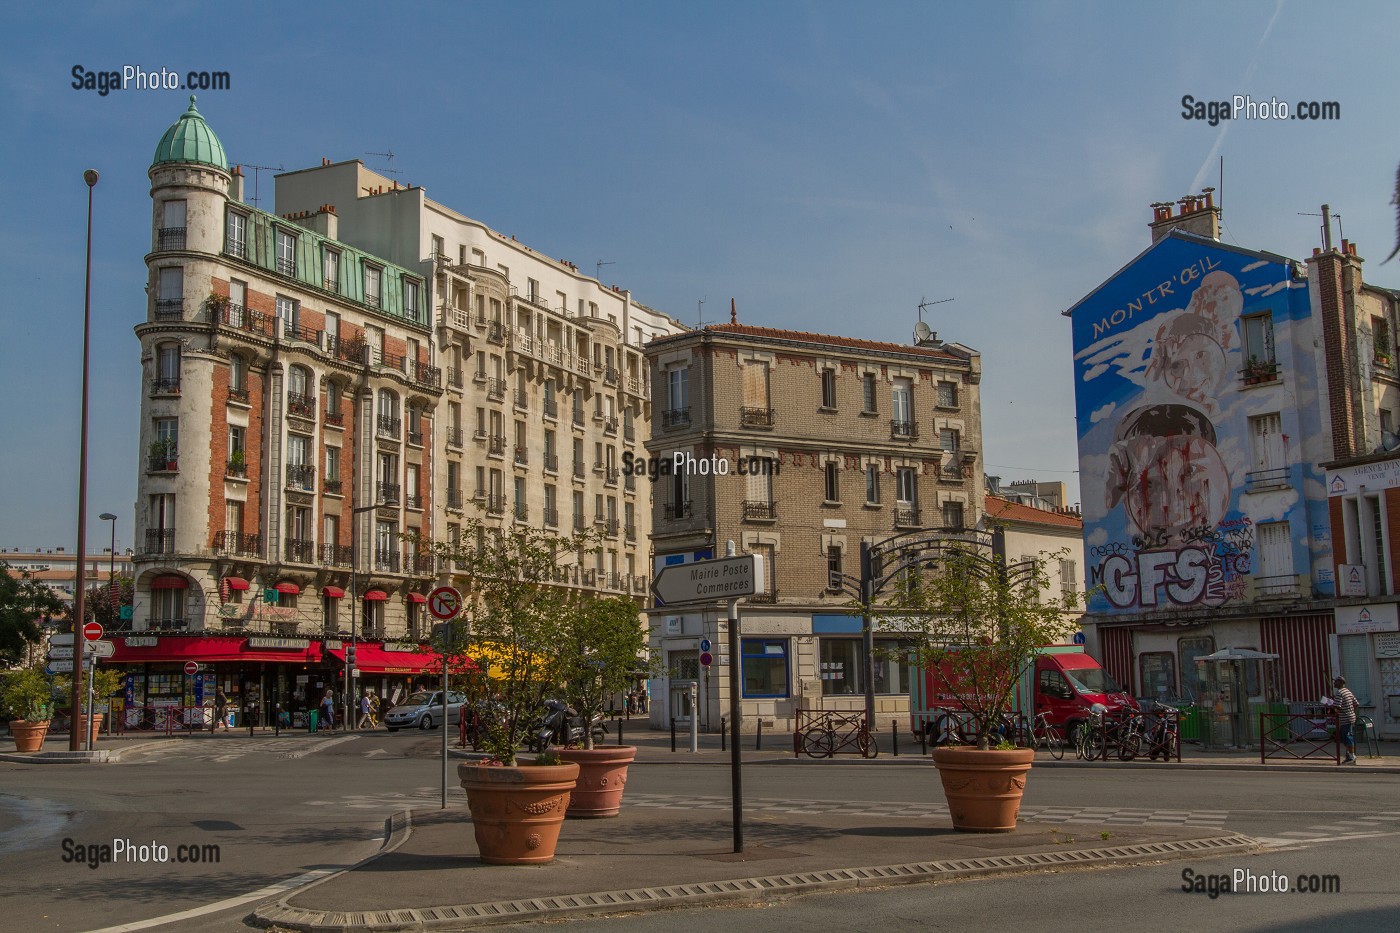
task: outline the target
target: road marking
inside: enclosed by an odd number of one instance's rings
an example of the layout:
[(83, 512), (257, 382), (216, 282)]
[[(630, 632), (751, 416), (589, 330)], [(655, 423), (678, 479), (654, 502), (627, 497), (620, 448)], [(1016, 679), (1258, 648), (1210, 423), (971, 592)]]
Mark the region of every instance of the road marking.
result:
[(353, 866), (352, 864), (317, 869), (249, 893), (173, 914), (95, 930), (88, 933), (128, 933), (153, 927), (187, 920), (277, 896), (319, 880)]

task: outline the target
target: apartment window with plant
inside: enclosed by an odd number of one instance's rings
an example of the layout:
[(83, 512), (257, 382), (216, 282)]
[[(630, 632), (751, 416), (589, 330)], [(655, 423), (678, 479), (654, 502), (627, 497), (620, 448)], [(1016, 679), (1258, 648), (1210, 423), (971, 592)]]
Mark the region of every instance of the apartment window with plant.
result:
[(1244, 350), (1246, 362), (1246, 374), (1250, 375), (1252, 370), (1267, 369), (1262, 375), (1272, 374), (1272, 368), (1275, 362), (1275, 348), (1272, 316), (1270, 312), (1248, 316), (1243, 319), (1244, 337)]
[(865, 469), (866, 499), (866, 504), (880, 504), (880, 483), (879, 479), (880, 469), (877, 463), (872, 462), (867, 464)]
[(151, 470), (166, 470), (174, 468), (178, 458), (178, 418), (160, 418), (153, 421), (154, 439), (151, 450)]
[(377, 266), (367, 263), (362, 263), (364, 302), (371, 307), (377, 308), (381, 306), (382, 300), (382, 270)]
[(840, 502), (839, 481), (839, 465), (832, 460), (824, 464), (824, 498), (826, 502)]
[(875, 373), (864, 373), (862, 377), (862, 413), (869, 414), (874, 414), (878, 412), (877, 399), (877, 378)]
[(1380, 316), (1371, 316), (1374, 358), (1376, 362), (1387, 366), (1391, 364), (1392, 358), (1392, 347), (1390, 327), (1387, 318)]
[(229, 453), (228, 472), (234, 475), (246, 475), (246, 427), (239, 425), (228, 425), (228, 449)]
[(824, 368), (820, 370), (821, 384), (821, 409), (835, 410), (837, 406), (836, 383), (836, 373), (834, 369)]
[(285, 276), (295, 276), (297, 272), (296, 255), (297, 237), (291, 233), (279, 227), (275, 229), (275, 241), (276, 263), (277, 272)]
[(247, 258), (247, 232), (248, 216), (235, 210), (229, 209), (226, 213), (225, 250), (228, 254), (238, 258)]

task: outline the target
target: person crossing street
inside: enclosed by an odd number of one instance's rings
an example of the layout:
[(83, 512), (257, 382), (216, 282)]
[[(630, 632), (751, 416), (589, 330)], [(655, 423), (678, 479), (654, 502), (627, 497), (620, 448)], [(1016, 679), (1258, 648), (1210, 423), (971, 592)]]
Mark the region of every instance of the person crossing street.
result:
[(1337, 709), (1339, 739), (1346, 751), (1342, 764), (1356, 764), (1354, 731), (1357, 718), (1357, 699), (1351, 690), (1347, 688), (1345, 678), (1339, 676), (1334, 679), (1334, 687), (1333, 698)]

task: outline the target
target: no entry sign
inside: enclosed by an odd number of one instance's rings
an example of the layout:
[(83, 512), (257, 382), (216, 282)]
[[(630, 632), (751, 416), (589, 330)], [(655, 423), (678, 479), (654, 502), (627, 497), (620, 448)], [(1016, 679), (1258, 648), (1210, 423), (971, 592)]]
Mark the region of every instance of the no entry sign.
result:
[(89, 641), (95, 641), (102, 638), (104, 631), (100, 623), (94, 622), (84, 624), (83, 633), (85, 639)]
[(199, 664), (192, 660), (186, 662), (184, 666), (184, 673), (187, 675), (193, 675), (199, 672)]

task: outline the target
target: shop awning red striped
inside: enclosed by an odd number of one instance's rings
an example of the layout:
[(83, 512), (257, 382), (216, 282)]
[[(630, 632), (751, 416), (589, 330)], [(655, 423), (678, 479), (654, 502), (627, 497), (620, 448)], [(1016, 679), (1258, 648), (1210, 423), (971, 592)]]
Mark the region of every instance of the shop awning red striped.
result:
[(230, 590), (239, 591), (245, 591), (249, 590), (250, 586), (249, 582), (243, 578), (230, 576), (223, 579)]
[(380, 589), (371, 589), (366, 592), (363, 598), (367, 601), (387, 601), (387, 593)]
[(427, 598), (425, 595), (417, 593), (409, 593), (407, 597), (408, 602), (421, 604), (427, 602)]
[(297, 584), (289, 582), (280, 582), (275, 585), (274, 589), (279, 593), (291, 595), (296, 595), (300, 593), (300, 588)]
[(1325, 694), (1330, 694), (1332, 678), (1328, 637), (1335, 632), (1335, 621), (1331, 613), (1260, 619), (1261, 651), (1278, 655), (1278, 660), (1273, 663), (1277, 685), (1283, 699), (1298, 702), (1314, 702)]
[(321, 588), (321, 594), (326, 597), (338, 599), (344, 597), (345, 592), (342, 588), (328, 585)]

